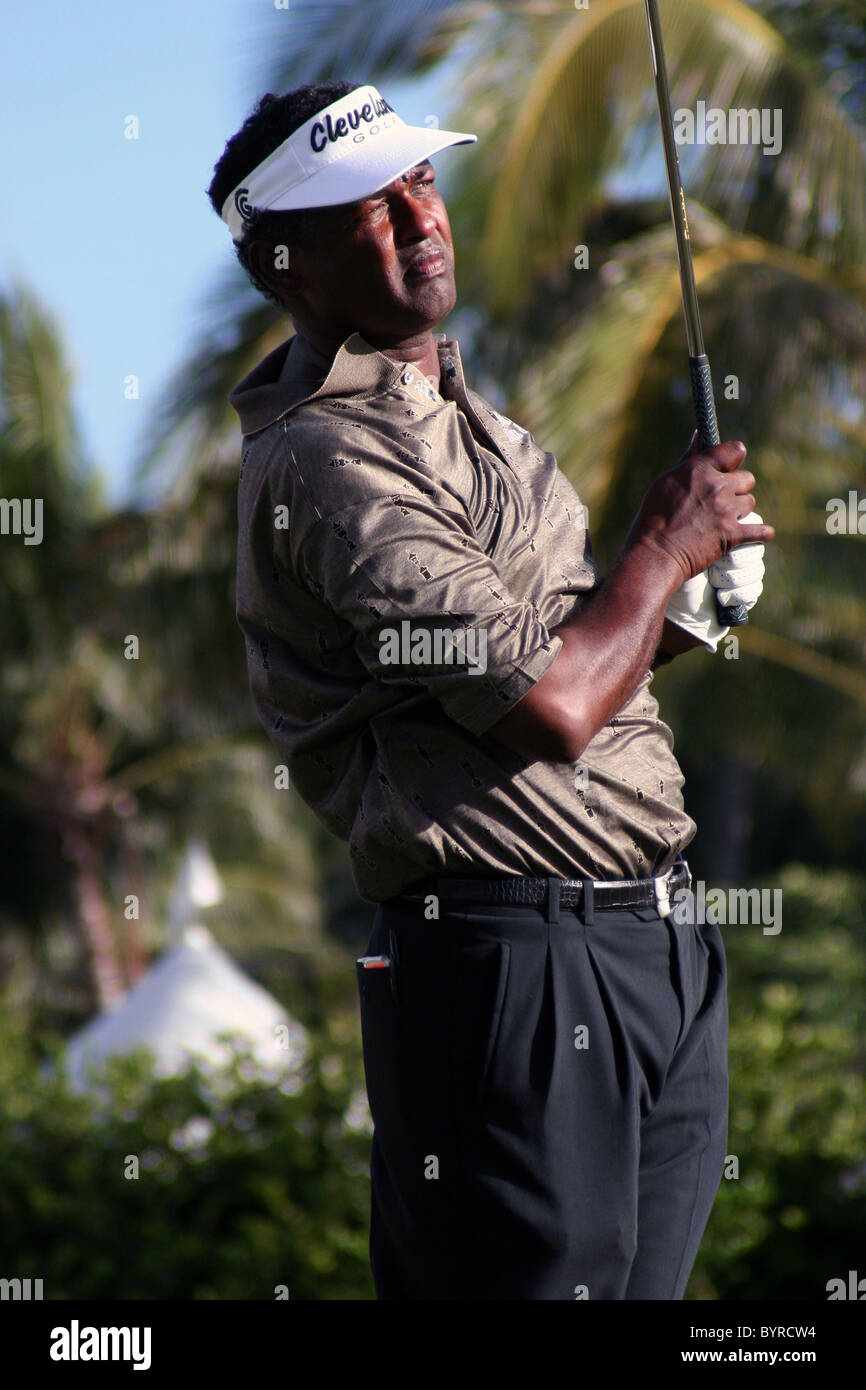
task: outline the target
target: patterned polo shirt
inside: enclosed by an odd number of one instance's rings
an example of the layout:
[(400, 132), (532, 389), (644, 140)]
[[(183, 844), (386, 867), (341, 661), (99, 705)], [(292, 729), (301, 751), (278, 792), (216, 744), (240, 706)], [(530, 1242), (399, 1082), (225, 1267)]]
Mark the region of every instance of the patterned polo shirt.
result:
[(245, 636), (250, 687), (258, 713), (297, 791), (329, 831), (348, 842), (357, 891), (370, 902), (382, 902), (428, 874), (638, 877), (665, 872), (696, 831), (681, 799), (683, 779), (646, 673), (616, 716), (593, 738), (576, 764), (523, 759), (489, 731), (547, 671), (563, 644), (551, 631), (580, 609), (600, 583), (579, 497), (550, 454), (466, 385), (457, 341), (437, 335), (442, 380), (438, 391), (413, 366), (396, 363), (354, 333), (330, 361), (297, 335), (269, 354), (230, 394), (244, 433), (238, 497), (237, 619)]

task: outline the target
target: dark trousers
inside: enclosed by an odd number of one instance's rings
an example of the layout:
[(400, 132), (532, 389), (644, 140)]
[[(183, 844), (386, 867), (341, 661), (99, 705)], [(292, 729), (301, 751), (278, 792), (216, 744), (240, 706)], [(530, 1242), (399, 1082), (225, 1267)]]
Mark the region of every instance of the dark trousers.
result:
[(681, 1300), (722, 1175), (727, 1139), (727, 1003), (724, 947), (717, 924), (696, 924), (693, 896), (687, 924), (650, 910), (577, 912), (559, 908), (556, 880), (545, 907), (488, 907), (440, 901), (438, 920), (426, 920), (423, 904), (395, 898), (378, 908), (367, 954), (390, 956), (391, 969), (358, 969), (365, 1070), (372, 1120), (370, 1257), (377, 1299)]

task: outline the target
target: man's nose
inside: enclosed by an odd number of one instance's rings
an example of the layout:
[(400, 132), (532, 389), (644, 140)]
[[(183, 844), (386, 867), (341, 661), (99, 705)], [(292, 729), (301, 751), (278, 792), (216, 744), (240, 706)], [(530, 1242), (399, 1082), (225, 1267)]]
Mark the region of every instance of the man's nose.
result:
[(437, 225), (436, 220), (428, 204), (406, 191), (399, 194), (392, 204), (392, 219), (397, 237), (401, 240), (423, 239), (432, 235)]

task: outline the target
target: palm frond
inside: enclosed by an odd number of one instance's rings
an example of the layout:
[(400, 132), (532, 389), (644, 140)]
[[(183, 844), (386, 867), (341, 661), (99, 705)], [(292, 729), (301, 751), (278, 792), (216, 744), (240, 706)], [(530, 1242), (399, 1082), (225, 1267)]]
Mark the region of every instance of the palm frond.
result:
[[(753, 237), (725, 240), (719, 223), (694, 214), (695, 267), (716, 381), (720, 420), (737, 436), (769, 452), (764, 480), (792, 525), (800, 520), (803, 506), (843, 483), (862, 463), (862, 444), (857, 430), (831, 432), (827, 412), (839, 392), (862, 399), (866, 385), (866, 300), (834, 271)], [(669, 230), (661, 226), (618, 245), (598, 271), (603, 286), (591, 310), (570, 324), (519, 375), (511, 403), (514, 412), (553, 451), (603, 528), (611, 509), (633, 502), (665, 460), (642, 450), (636, 436), (645, 433), (649, 409), (653, 417), (652, 438), (689, 440), (691, 408), (684, 377), (685, 364), (678, 276), (670, 264)], [(730, 372), (738, 377), (740, 401), (725, 405), (724, 383)], [(805, 492), (790, 488), (790, 469), (797, 465), (811, 482)], [(675, 390), (660, 419), (658, 395), (672, 379)], [(787, 461), (781, 469), (771, 454), (784, 446)], [(647, 473), (635, 465), (635, 449), (644, 456)]]
[[(486, 0), (464, 3), (455, 0), (415, 0), (410, 4), (394, 4), (392, 0), (365, 0), (361, 5), (350, 0), (293, 0), (280, 55), (270, 66), (270, 88), (282, 92), (300, 84), (340, 79), (368, 82), (392, 76), (420, 75), (442, 59), (470, 26), (490, 22), (503, 7)], [(548, 3), (506, 5), (507, 10), (552, 9)]]
[(29, 289), (17, 284), (0, 302), (0, 455), (5, 493), (41, 497), (50, 510), (70, 523), (81, 510), (91, 511), (97, 495), (85, 466), (75, 417), (71, 402), (72, 374), (59, 325)]
[[(473, 103), (480, 88), (486, 92), (482, 141), (455, 199), (456, 221), (474, 226), (488, 306), (502, 312), (532, 292), (533, 276), (566, 261), (608, 177), (638, 177), (648, 156), (655, 161), (659, 189), (665, 185), (642, 3), (631, 0), (594, 0), (592, 8), (562, 18), (555, 40), (542, 29), (522, 36), (521, 63), (508, 81), (500, 79), (501, 50), (471, 44), (463, 75), (454, 84), (467, 92), (452, 120), (462, 128), (479, 129)], [(759, 144), (681, 146), (681, 161), (687, 194), (717, 214), (735, 231), (752, 234), (839, 267), (860, 265), (866, 234), (866, 156), (857, 131), (824, 88), (817, 88), (807, 65), (759, 15), (738, 0), (673, 0), (661, 6), (674, 108), (694, 108), (699, 98), (710, 108), (781, 111), (782, 147), (777, 155), (764, 155)]]
[(176, 501), (186, 498), (199, 481), (222, 463), (236, 466), (238, 454), (238, 418), (228, 401), (229, 392), (265, 355), (292, 334), (292, 324), (244, 281), (238, 267), (233, 266), (212, 295), (213, 324), (176, 372), (144, 439), (134, 473), (140, 498), (153, 495)]

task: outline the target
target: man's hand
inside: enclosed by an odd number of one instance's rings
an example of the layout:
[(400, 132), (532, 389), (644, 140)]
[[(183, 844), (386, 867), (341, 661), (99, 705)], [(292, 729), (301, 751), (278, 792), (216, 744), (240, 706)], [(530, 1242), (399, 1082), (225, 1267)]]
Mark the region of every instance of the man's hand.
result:
[[(736, 547), (727, 556), (711, 565), (707, 572), (689, 579), (672, 595), (665, 612), (665, 619), (695, 639), (689, 645), (703, 645), (713, 652), (730, 628), (719, 623), (717, 605), (742, 604), (748, 612), (755, 604), (762, 591), (764, 573), (763, 544), (750, 543)], [(676, 654), (664, 633), (659, 649), (667, 655)], [(744, 521), (750, 524), (759, 524), (763, 519), (753, 510)]]
[(762, 523), (743, 524), (742, 519), (754, 510), (754, 475), (740, 467), (747, 451), (739, 441), (727, 441), (700, 451), (695, 430), (688, 451), (674, 468), (662, 475), (649, 488), (627, 538), (625, 552), (637, 546), (650, 548), (668, 558), (679, 577), (677, 587), (696, 577), (739, 545), (762, 542), (773, 538), (775, 529)]

